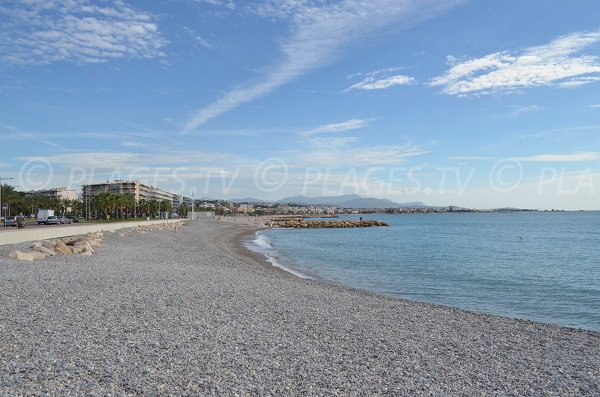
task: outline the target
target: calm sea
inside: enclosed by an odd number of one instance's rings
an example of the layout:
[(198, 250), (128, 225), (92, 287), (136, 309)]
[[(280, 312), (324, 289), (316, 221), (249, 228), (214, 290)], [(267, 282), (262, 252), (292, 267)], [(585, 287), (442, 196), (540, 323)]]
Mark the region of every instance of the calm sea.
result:
[(599, 331), (600, 325), (600, 212), (562, 212), (550, 213), (523, 213), (399, 215), (368, 215), (363, 218), (382, 220), (389, 224), (390, 228), (324, 229), (285, 229), (261, 231), (248, 247), (265, 255), (273, 264), (300, 276), (333, 281), (341, 284), (411, 300), (429, 302), (489, 313)]

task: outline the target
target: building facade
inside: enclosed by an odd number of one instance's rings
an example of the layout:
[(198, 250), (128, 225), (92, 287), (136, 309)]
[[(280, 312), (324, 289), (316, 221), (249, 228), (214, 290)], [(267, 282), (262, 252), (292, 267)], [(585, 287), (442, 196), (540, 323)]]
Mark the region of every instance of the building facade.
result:
[(102, 183), (90, 184), (82, 186), (82, 198), (85, 200), (93, 197), (103, 192), (109, 192), (119, 194), (131, 194), (137, 202), (144, 200), (148, 201), (153, 200), (163, 201), (166, 200), (174, 204), (178, 201), (176, 195), (170, 192), (151, 186), (143, 184), (138, 181), (115, 180)]
[(39, 196), (52, 198), (56, 198), (60, 200), (69, 200), (73, 201), (79, 199), (75, 191), (76, 190), (69, 189), (65, 187), (57, 188), (46, 189), (31, 191), (25, 193), (26, 197), (34, 197)]

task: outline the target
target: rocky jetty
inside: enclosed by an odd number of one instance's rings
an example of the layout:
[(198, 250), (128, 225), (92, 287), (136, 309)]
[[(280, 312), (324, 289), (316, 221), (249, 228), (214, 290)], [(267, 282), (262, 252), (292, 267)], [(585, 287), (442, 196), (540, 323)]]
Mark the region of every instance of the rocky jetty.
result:
[(374, 227), (389, 226), (385, 222), (374, 220), (310, 220), (299, 218), (295, 219), (272, 219), (267, 222), (265, 226), (277, 228), (346, 228), (369, 227)]

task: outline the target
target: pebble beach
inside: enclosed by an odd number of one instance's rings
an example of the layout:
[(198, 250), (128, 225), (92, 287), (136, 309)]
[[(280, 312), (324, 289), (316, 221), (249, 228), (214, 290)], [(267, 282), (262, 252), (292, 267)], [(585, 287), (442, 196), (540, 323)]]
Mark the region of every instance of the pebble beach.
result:
[(600, 396), (600, 333), (466, 311), (447, 307), (396, 299), (316, 280), (302, 279), (274, 267), (242, 245), (241, 240), (250, 238), (259, 227), (238, 222), (204, 220), (173, 230), (107, 233), (93, 256), (51, 256), (42, 261), (21, 262), (8, 256), (10, 251), (28, 246), (0, 246), (0, 395), (17, 396), (75, 395), (120, 396), (139, 395), (248, 396), (313, 395), (468, 396)]

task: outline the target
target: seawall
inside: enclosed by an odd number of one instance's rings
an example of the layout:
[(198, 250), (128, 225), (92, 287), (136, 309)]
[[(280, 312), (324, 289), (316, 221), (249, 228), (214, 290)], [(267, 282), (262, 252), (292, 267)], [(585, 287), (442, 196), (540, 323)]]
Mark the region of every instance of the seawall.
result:
[(59, 227), (50, 225), (28, 229), (18, 229), (4, 230), (0, 231), (0, 246), (4, 245), (15, 244), (24, 242), (58, 238), (97, 232), (104, 231), (102, 232), (112, 231), (139, 226), (144, 226), (165, 223), (181, 222), (187, 219), (170, 219), (168, 220), (142, 221), (134, 221), (107, 223), (84, 224), (78, 225), (61, 226)]

